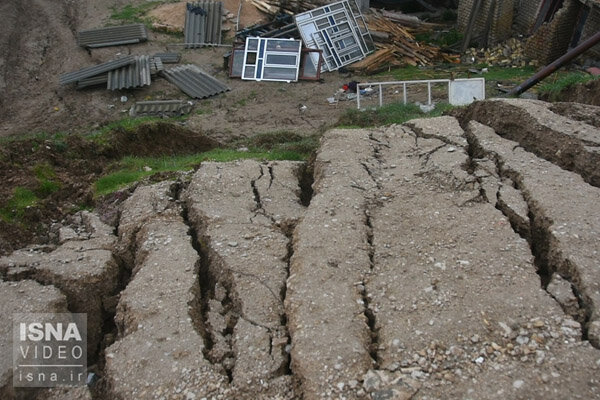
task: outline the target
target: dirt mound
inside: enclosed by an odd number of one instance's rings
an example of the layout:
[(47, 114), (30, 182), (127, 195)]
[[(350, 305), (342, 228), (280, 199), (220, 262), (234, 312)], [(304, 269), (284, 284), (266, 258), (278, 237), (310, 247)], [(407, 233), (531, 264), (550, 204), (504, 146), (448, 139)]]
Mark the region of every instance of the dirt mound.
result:
[(600, 106), (600, 79), (596, 79), (582, 84), (577, 84), (569, 87), (561, 91), (558, 95), (548, 94), (540, 96), (540, 99), (546, 101), (555, 101), (556, 97), (562, 102), (570, 102), (586, 104)]
[(31, 242), (46, 243), (49, 239), (48, 233), (52, 223), (79, 209), (95, 206), (93, 183), (107, 170), (111, 163), (127, 155), (150, 156), (188, 154), (208, 151), (219, 145), (215, 140), (177, 125), (161, 121), (143, 124), (134, 129), (118, 128), (107, 134), (104, 144), (78, 135), (65, 135), (43, 136), (22, 140), (8, 141), (0, 149), (0, 178), (4, 183), (0, 190), (0, 254), (4, 254)]
[(109, 140), (111, 144), (102, 152), (115, 159), (126, 155), (147, 156), (166, 156), (178, 154), (190, 154), (208, 151), (218, 146), (218, 142), (202, 134), (194, 132), (183, 127), (167, 122), (156, 122), (152, 123), (144, 124), (135, 129), (128, 129), (118, 128), (113, 131)]

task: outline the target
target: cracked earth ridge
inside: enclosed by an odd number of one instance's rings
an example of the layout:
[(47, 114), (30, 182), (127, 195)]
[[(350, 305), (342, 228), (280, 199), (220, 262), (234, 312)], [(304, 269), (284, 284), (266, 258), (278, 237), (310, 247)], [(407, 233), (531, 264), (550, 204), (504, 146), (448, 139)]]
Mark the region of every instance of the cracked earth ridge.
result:
[(211, 347), (208, 358), (222, 364), (239, 398), (293, 398), (297, 396), (289, 365), (290, 340), (286, 325), (287, 317), (283, 305), (286, 295), (286, 281), (288, 277), (292, 232), (304, 209), (300, 201), (299, 175), (304, 167), (303, 163), (286, 162), (262, 164), (255, 161), (245, 161), (234, 163), (204, 163), (194, 176), (184, 196), (188, 219), (196, 237), (204, 262), (199, 284), (205, 288), (204, 310)]
[[(459, 118), (463, 123), (463, 128), (471, 120), (477, 121), (494, 129), (498, 135), (516, 142), (526, 150), (563, 168), (580, 174), (586, 182), (596, 187), (600, 186), (600, 173), (597, 166), (600, 161), (600, 138), (598, 134), (598, 122), (597, 113), (598, 107), (590, 106), (570, 107), (566, 109), (573, 109), (573, 116), (560, 114), (560, 108), (549, 103), (533, 100), (509, 99), (496, 99), (484, 102), (477, 102), (463, 110), (459, 112)], [(593, 116), (586, 117), (586, 113)]]
[(366, 314), (366, 296), (364, 283), (371, 269), (366, 194), (378, 189), (374, 180), (369, 174), (366, 166), (374, 160), (371, 140), (359, 130), (333, 130), (325, 136), (314, 165), (315, 177), (313, 198), (296, 230), (294, 237), (294, 253), (292, 257), (287, 288), (286, 307), (289, 328), (292, 340), (292, 370), (300, 381), (303, 394), (306, 399), (333, 398), (342, 393), (348, 398), (358, 398), (353, 391), (364, 373), (376, 363), (372, 356), (373, 333), (369, 326), (369, 319)]
[[(418, 397), (461, 396), (476, 392), (480, 398), (504, 398), (509, 394), (538, 396), (535, 392), (525, 392), (541, 373), (545, 380), (556, 367), (555, 360), (569, 354), (569, 361), (579, 368), (576, 379), (561, 376), (557, 380), (574, 391), (582, 381), (596, 382), (587, 395), (598, 396), (598, 383), (587, 370), (574, 361), (582, 357), (592, 369), (598, 354), (585, 342), (581, 342), (581, 325), (565, 315), (548, 293), (542, 291), (528, 243), (514, 231), (508, 219), (492, 204), (487, 202), (477, 175), (470, 172), (473, 165), (466, 138), (458, 122), (449, 116), (436, 119), (418, 120), (408, 124), (411, 128), (395, 127), (378, 134), (379, 140), (390, 144), (382, 152), (385, 168), (381, 174), (382, 190), (378, 196), (383, 205), (373, 212), (375, 270), (367, 284), (367, 291), (375, 294), (372, 304), (377, 316), (380, 345), (379, 369), (364, 376), (373, 397), (392, 392)], [(492, 379), (493, 371), (518, 371), (519, 379), (507, 377)], [(568, 333), (565, 344), (553, 339), (557, 332)], [(476, 383), (483, 380), (490, 389), (481, 390)], [(546, 394), (556, 391), (555, 387), (542, 387)]]
[[(537, 258), (540, 272), (546, 279), (542, 286), (548, 286), (555, 273), (569, 281), (578, 300), (582, 313), (583, 337), (590, 340), (596, 347), (600, 347), (600, 272), (597, 267), (597, 236), (600, 229), (599, 208), (597, 200), (600, 195), (600, 190), (588, 184), (577, 174), (563, 169), (547, 161), (533, 156), (519, 147), (514, 142), (500, 138), (492, 129), (472, 121), (468, 127), (467, 132), (475, 150), (481, 156), (486, 156), (495, 161), (498, 175), (506, 177), (518, 187), (527, 207), (532, 247)], [(523, 215), (523, 206), (516, 213)]]
[[(43, 399), (165, 398), (306, 399), (329, 398), (385, 399), (390, 398), (599, 398), (600, 357), (598, 347), (597, 214), (598, 189), (586, 182), (586, 175), (548, 157), (527, 152), (528, 140), (519, 143), (504, 139), (511, 135), (474, 122), (445, 117), (368, 131), (338, 130), (326, 133), (315, 163), (314, 198), (303, 163), (206, 163), (186, 180), (138, 187), (122, 207), (117, 234), (91, 213), (78, 213), (76, 226), (60, 228), (58, 246), (19, 251), (0, 259), (2, 316), (26, 298), (42, 311), (84, 309), (92, 313), (95, 358), (104, 359), (103, 347), (113, 342), (109, 318), (116, 312), (116, 342), (106, 349), (106, 368), (98, 370), (105, 389), (91, 392), (86, 388), (48, 390), (37, 393)], [(0, 393), (7, 398), (16, 396), (5, 385), (11, 373), (3, 366)], [(539, 103), (522, 102), (525, 114)], [(586, 130), (588, 146), (594, 131)]]

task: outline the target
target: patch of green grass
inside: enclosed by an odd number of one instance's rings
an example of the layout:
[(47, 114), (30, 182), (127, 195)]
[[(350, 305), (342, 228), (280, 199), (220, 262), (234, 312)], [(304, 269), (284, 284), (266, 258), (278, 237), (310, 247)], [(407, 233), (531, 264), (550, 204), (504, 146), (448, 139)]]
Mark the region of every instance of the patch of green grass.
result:
[[(507, 67), (494, 66), (488, 67), (484, 65), (479, 65), (474, 68), (488, 68), (488, 72), (477, 76), (485, 77), (486, 81), (492, 80), (495, 81), (513, 80), (519, 81), (524, 80), (528, 78), (535, 73), (535, 67), (531, 66), (519, 67), (515, 68)], [(472, 77), (476, 77), (473, 74)]]
[(281, 146), (280, 148), (268, 150), (247, 149), (249, 151), (240, 151), (232, 149), (214, 149), (207, 152), (190, 155), (163, 157), (125, 157), (113, 167), (113, 172), (98, 179), (95, 184), (95, 191), (97, 195), (105, 195), (121, 189), (148, 176), (161, 172), (185, 171), (193, 169), (205, 161), (227, 162), (236, 160), (247, 159), (272, 160), (305, 160), (307, 156), (293, 150), (287, 150)]
[(110, 17), (112, 19), (118, 21), (122, 23), (146, 23), (151, 22), (147, 16), (146, 18), (146, 13), (153, 8), (163, 2), (157, 1), (149, 1), (135, 6), (128, 4), (119, 9), (120, 8), (114, 7), (111, 9), (112, 13)]
[(342, 127), (372, 127), (396, 124), (401, 124), (409, 120), (417, 118), (428, 118), (442, 115), (446, 111), (453, 107), (446, 103), (436, 104), (435, 109), (428, 113), (424, 113), (416, 104), (409, 103), (409, 104), (396, 103), (387, 105), (374, 109), (370, 109), (362, 111), (354, 109), (348, 109), (339, 119), (337, 126)]
[(38, 186), (35, 191), (36, 194), (42, 198), (44, 198), (58, 191), (61, 187), (61, 185), (57, 178), (56, 173), (52, 167), (47, 163), (41, 163), (33, 166), (33, 172), (35, 175), (38, 182)]
[(35, 205), (39, 199), (37, 197), (31, 190), (21, 187), (16, 187), (13, 192), (13, 196), (8, 201), (4, 207), (0, 208), (0, 217), (6, 222), (12, 222), (23, 217), (26, 208)]
[(561, 75), (559, 74), (548, 78), (539, 85), (538, 92), (541, 94), (547, 95), (551, 101), (557, 101), (562, 91), (576, 84), (582, 84), (595, 79), (600, 79), (584, 72), (577, 71), (575, 72), (568, 72)]
[[(496, 81), (513, 80), (520, 81), (526, 79), (535, 73), (535, 68), (531, 66), (516, 68), (511, 68), (495, 66), (488, 66), (484, 64), (470, 66), (467, 68), (464, 66), (449, 65), (433, 68), (427, 67), (407, 66), (376, 75), (373, 81), (380, 80), (395, 80), (399, 81), (410, 80), (449, 79), (451, 76), (455, 78), (482, 77), (489, 81)], [(481, 74), (474, 74), (468, 70), (473, 69), (481, 70), (483, 68), (487, 68), (488, 72)]]

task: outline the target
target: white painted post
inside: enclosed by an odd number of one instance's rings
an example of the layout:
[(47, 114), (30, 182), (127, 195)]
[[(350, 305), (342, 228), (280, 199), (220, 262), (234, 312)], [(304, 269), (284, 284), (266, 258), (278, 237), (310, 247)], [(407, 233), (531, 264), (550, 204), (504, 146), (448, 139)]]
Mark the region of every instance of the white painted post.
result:
[(428, 105), (431, 105), (431, 81), (428, 81), (427, 86), (428, 84)]

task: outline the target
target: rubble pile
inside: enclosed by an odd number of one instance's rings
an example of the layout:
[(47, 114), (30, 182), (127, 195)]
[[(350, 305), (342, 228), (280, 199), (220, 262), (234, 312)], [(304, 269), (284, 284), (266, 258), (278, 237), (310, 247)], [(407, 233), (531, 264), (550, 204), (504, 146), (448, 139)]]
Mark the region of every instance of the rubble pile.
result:
[(439, 47), (417, 41), (412, 32), (412, 28), (404, 27), (390, 20), (386, 17), (378, 15), (372, 15), (368, 20), (368, 25), (378, 49), (374, 53), (362, 60), (350, 66), (351, 70), (369, 74), (379, 72), (392, 66), (417, 65), (431, 65), (434, 61), (457, 62), (457, 57), (442, 52)]
[(490, 66), (517, 67), (536, 66), (539, 64), (536, 60), (529, 60), (524, 53), (524, 47), (522, 41), (517, 38), (511, 38), (491, 48), (468, 48), (462, 56), (462, 62), (469, 64), (486, 64)]

